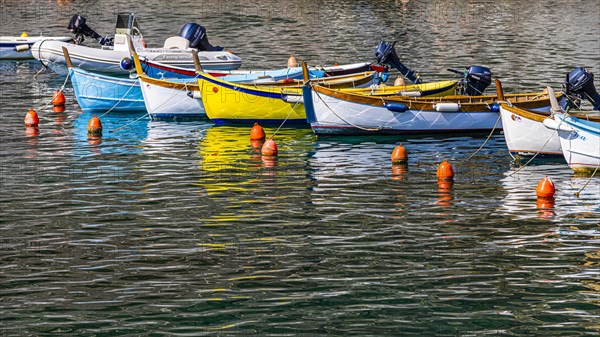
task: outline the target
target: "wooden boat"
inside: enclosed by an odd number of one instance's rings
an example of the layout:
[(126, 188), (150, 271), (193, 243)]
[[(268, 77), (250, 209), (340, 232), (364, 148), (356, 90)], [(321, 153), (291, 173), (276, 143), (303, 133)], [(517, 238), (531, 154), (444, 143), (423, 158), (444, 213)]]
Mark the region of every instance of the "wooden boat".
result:
[(31, 49), (33, 44), (39, 41), (55, 41), (66, 42), (72, 39), (69, 37), (43, 36), (42, 35), (29, 37), (25, 32), (20, 36), (4, 36), (0, 37), (0, 60), (25, 60), (34, 59)]
[[(152, 119), (195, 118), (207, 116), (201, 98), (201, 91), (196, 80), (194, 83), (177, 80), (169, 80), (153, 78), (145, 74), (145, 70), (144, 66), (140, 61), (136, 54), (132, 52), (140, 86), (141, 92), (144, 99), (145, 107)], [(325, 78), (315, 79), (319, 83), (333, 86), (346, 85), (351, 81), (358, 85), (369, 85), (377, 75), (374, 71), (357, 75), (335, 76)], [(263, 89), (268, 91), (279, 87), (289, 87), (299, 82), (291, 79), (276, 81), (269, 81), (261, 80), (245, 84), (256, 88)], [(233, 83), (230, 79), (239, 80), (241, 75), (231, 75), (218, 78), (224, 82)], [(301, 89), (301, 85), (296, 85), (295, 91), (291, 93), (299, 97)], [(303, 116), (302, 121), (306, 120)], [(209, 73), (205, 76), (211, 76)], [(322, 76), (318, 74), (314, 76)]]
[[(562, 153), (569, 166), (576, 172), (580, 172), (584, 173), (591, 172), (596, 172), (600, 167), (600, 118), (590, 118), (587, 116), (581, 116), (577, 117), (566, 113), (554, 113), (552, 116), (547, 118), (543, 121), (543, 125), (547, 128), (558, 134)], [(553, 110), (557, 110), (558, 104), (555, 100), (552, 102)]]
[(552, 120), (546, 120), (544, 124), (545, 126), (557, 131), (560, 140), (563, 156), (571, 168), (576, 172), (590, 172), (595, 171), (600, 168), (600, 122), (596, 121), (582, 119), (577, 117), (566, 114), (555, 114)]
[[(237, 82), (250, 82), (258, 80), (266, 82), (275, 82), (290, 79), (302, 79), (302, 67), (294, 67), (275, 70), (213, 70), (205, 69), (205, 71), (214, 77), (235, 76), (235, 75), (246, 76), (236, 80), (232, 77), (229, 80)], [(369, 71), (375, 71), (382, 72), (386, 69), (382, 67), (373, 66), (367, 62), (325, 67), (309, 67), (309, 74), (310, 78), (332, 77), (352, 74)], [(155, 78), (192, 78), (196, 76), (196, 69), (189, 69), (170, 65), (146, 59), (140, 59), (141, 63), (145, 73), (149, 76)]]
[[(304, 89), (305, 104), (307, 119), (315, 133), (321, 135), (382, 134), (441, 133), (457, 133), (490, 131), (495, 127), (500, 130), (498, 100), (498, 95), (467, 96), (417, 97), (418, 98), (397, 96), (361, 95), (314, 85), (306, 85)], [(539, 92), (535, 93), (504, 95), (505, 99), (516, 106), (539, 111), (550, 111), (549, 95)], [(561, 100), (564, 101), (564, 94), (559, 94)]]
[[(502, 120), (504, 135), (509, 152), (513, 155), (530, 156), (534, 155), (539, 156), (562, 156), (563, 154), (559, 137), (556, 130), (550, 129), (545, 126), (546, 120), (555, 114), (563, 112), (558, 102), (553, 102), (554, 90), (548, 86), (547, 91), (551, 100), (551, 109), (550, 113), (537, 112), (516, 107), (506, 103), (500, 103), (500, 112)], [(576, 118), (600, 122), (600, 116), (596, 115), (582, 114), (577, 114)], [(497, 87), (501, 92), (501, 86), (497, 82)]]

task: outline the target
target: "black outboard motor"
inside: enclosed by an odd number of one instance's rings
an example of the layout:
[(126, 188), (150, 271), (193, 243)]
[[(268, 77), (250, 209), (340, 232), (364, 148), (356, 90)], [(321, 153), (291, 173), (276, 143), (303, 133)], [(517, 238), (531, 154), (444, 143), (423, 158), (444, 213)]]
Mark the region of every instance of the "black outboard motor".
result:
[(209, 42), (206, 33), (206, 29), (202, 26), (195, 23), (187, 23), (182, 28), (179, 35), (184, 38), (190, 41), (190, 47), (197, 49), (201, 51), (221, 51), (224, 49), (219, 46), (212, 46)]
[(566, 94), (582, 99), (588, 99), (593, 105), (595, 110), (600, 110), (600, 94), (596, 90), (594, 83), (594, 75), (582, 67), (578, 67), (566, 75), (565, 85), (566, 87)]
[(480, 66), (469, 66), (466, 73), (465, 78), (465, 93), (470, 96), (482, 95), (484, 91), (491, 83), (492, 77), (492, 73), (490, 69), (486, 67)]
[(396, 41), (391, 44), (385, 41), (381, 41), (375, 50), (375, 55), (377, 59), (378, 64), (383, 65), (387, 64), (396, 69), (405, 76), (411, 81), (416, 84), (423, 83), (417, 74), (416, 74), (401, 63), (396, 53), (394, 48)]
[(80, 45), (84, 40), (84, 36), (90, 37), (98, 41), (101, 45), (108, 46), (114, 46), (113, 39), (107, 36), (103, 37), (97, 33), (86, 24), (86, 20), (82, 15), (74, 14), (69, 23), (68, 28), (72, 33), (76, 34), (75, 41)]

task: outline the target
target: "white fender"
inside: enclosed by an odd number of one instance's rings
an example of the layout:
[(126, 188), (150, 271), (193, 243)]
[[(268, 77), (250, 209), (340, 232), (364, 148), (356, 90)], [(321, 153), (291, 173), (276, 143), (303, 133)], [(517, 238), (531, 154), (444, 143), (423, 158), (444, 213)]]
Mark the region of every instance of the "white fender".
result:
[(564, 123), (561, 123), (555, 120), (550, 118), (546, 118), (545, 120), (544, 118), (543, 124), (546, 128), (559, 131), (572, 132), (575, 130), (570, 126)]
[(303, 96), (301, 95), (283, 95), (282, 99), (286, 102), (289, 103), (298, 103), (303, 104)]
[(456, 112), (460, 109), (460, 105), (457, 103), (438, 103), (434, 105), (434, 109), (439, 112)]
[(30, 45), (26, 44), (21, 44), (23, 45), (19, 45), (15, 46), (15, 51), (19, 52), (28, 51), (30, 49)]
[(409, 97), (419, 97), (421, 96), (421, 92), (419, 91), (399, 91), (397, 94), (397, 95)]

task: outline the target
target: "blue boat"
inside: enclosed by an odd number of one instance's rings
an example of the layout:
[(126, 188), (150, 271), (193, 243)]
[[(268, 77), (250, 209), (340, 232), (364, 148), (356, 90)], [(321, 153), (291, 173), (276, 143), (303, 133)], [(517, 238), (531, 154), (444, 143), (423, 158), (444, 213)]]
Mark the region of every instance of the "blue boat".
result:
[[(69, 73), (74, 90), (75, 96), (83, 112), (103, 113), (108, 111), (115, 112), (145, 112), (146, 110), (142, 93), (138, 79), (113, 77), (83, 70), (79, 68), (69, 68)], [(243, 74), (233, 74), (219, 77), (232, 82), (241, 82), (268, 83), (276, 81), (279, 77), (288, 78), (284, 76), (286, 70), (268, 71)], [(188, 79), (182, 78), (175, 78), (174, 81), (195, 81), (194, 77)], [(265, 76), (261, 77), (258, 73), (270, 73), (275, 76)], [(155, 77), (162, 78), (159, 74), (154, 73)]]
[(120, 78), (97, 74), (77, 68), (69, 68), (69, 73), (74, 90), (75, 96), (81, 108), (84, 112), (103, 113), (108, 111), (121, 112), (145, 112), (146, 110), (140, 86), (137, 79)]

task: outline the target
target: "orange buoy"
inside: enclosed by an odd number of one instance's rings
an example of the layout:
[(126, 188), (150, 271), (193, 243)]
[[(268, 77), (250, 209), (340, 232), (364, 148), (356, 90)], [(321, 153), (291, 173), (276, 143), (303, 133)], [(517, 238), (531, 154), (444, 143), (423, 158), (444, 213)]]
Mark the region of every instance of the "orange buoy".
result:
[(263, 128), (257, 123), (254, 123), (254, 125), (251, 129), (250, 136), (251, 141), (254, 140), (258, 140), (260, 141), (265, 140), (266, 136), (266, 135)]
[(439, 166), (437, 170), (436, 177), (437, 175), (438, 180), (453, 180), (454, 176), (454, 173), (452, 165), (446, 160), (444, 160)]
[(395, 79), (394, 84), (394, 86), (405, 86), (406, 84), (404, 79), (400, 76), (399, 76)]
[(401, 144), (400, 144), (396, 147), (395, 147), (393, 151), (391, 156), (392, 162), (392, 164), (402, 164), (407, 163), (408, 158), (407, 153), (405, 147)]
[(61, 90), (56, 90), (55, 94), (53, 96), (52, 100), (52, 104), (55, 106), (64, 106), (66, 102), (66, 100), (64, 95)]
[(276, 156), (278, 155), (278, 151), (276, 142), (272, 139), (269, 139), (263, 144), (261, 152), (263, 156)]
[(88, 134), (97, 135), (101, 134), (102, 132), (102, 124), (99, 118), (94, 114), (92, 118), (89, 120), (88, 125)]
[(296, 58), (295, 58), (292, 53), (288, 59), (287, 64), (287, 68), (298, 67), (298, 62)]
[(340, 65), (336, 62), (335, 64), (334, 62), (334, 66), (336, 66), (336, 67)]
[(553, 198), (555, 193), (555, 187), (553, 182), (551, 178), (547, 176), (540, 180), (540, 181), (537, 186), (536, 191), (537, 196), (541, 198)]
[(28, 127), (37, 127), (39, 123), (39, 118), (36, 112), (31, 108), (30, 108), (26, 115), (24, 119), (25, 125)]

